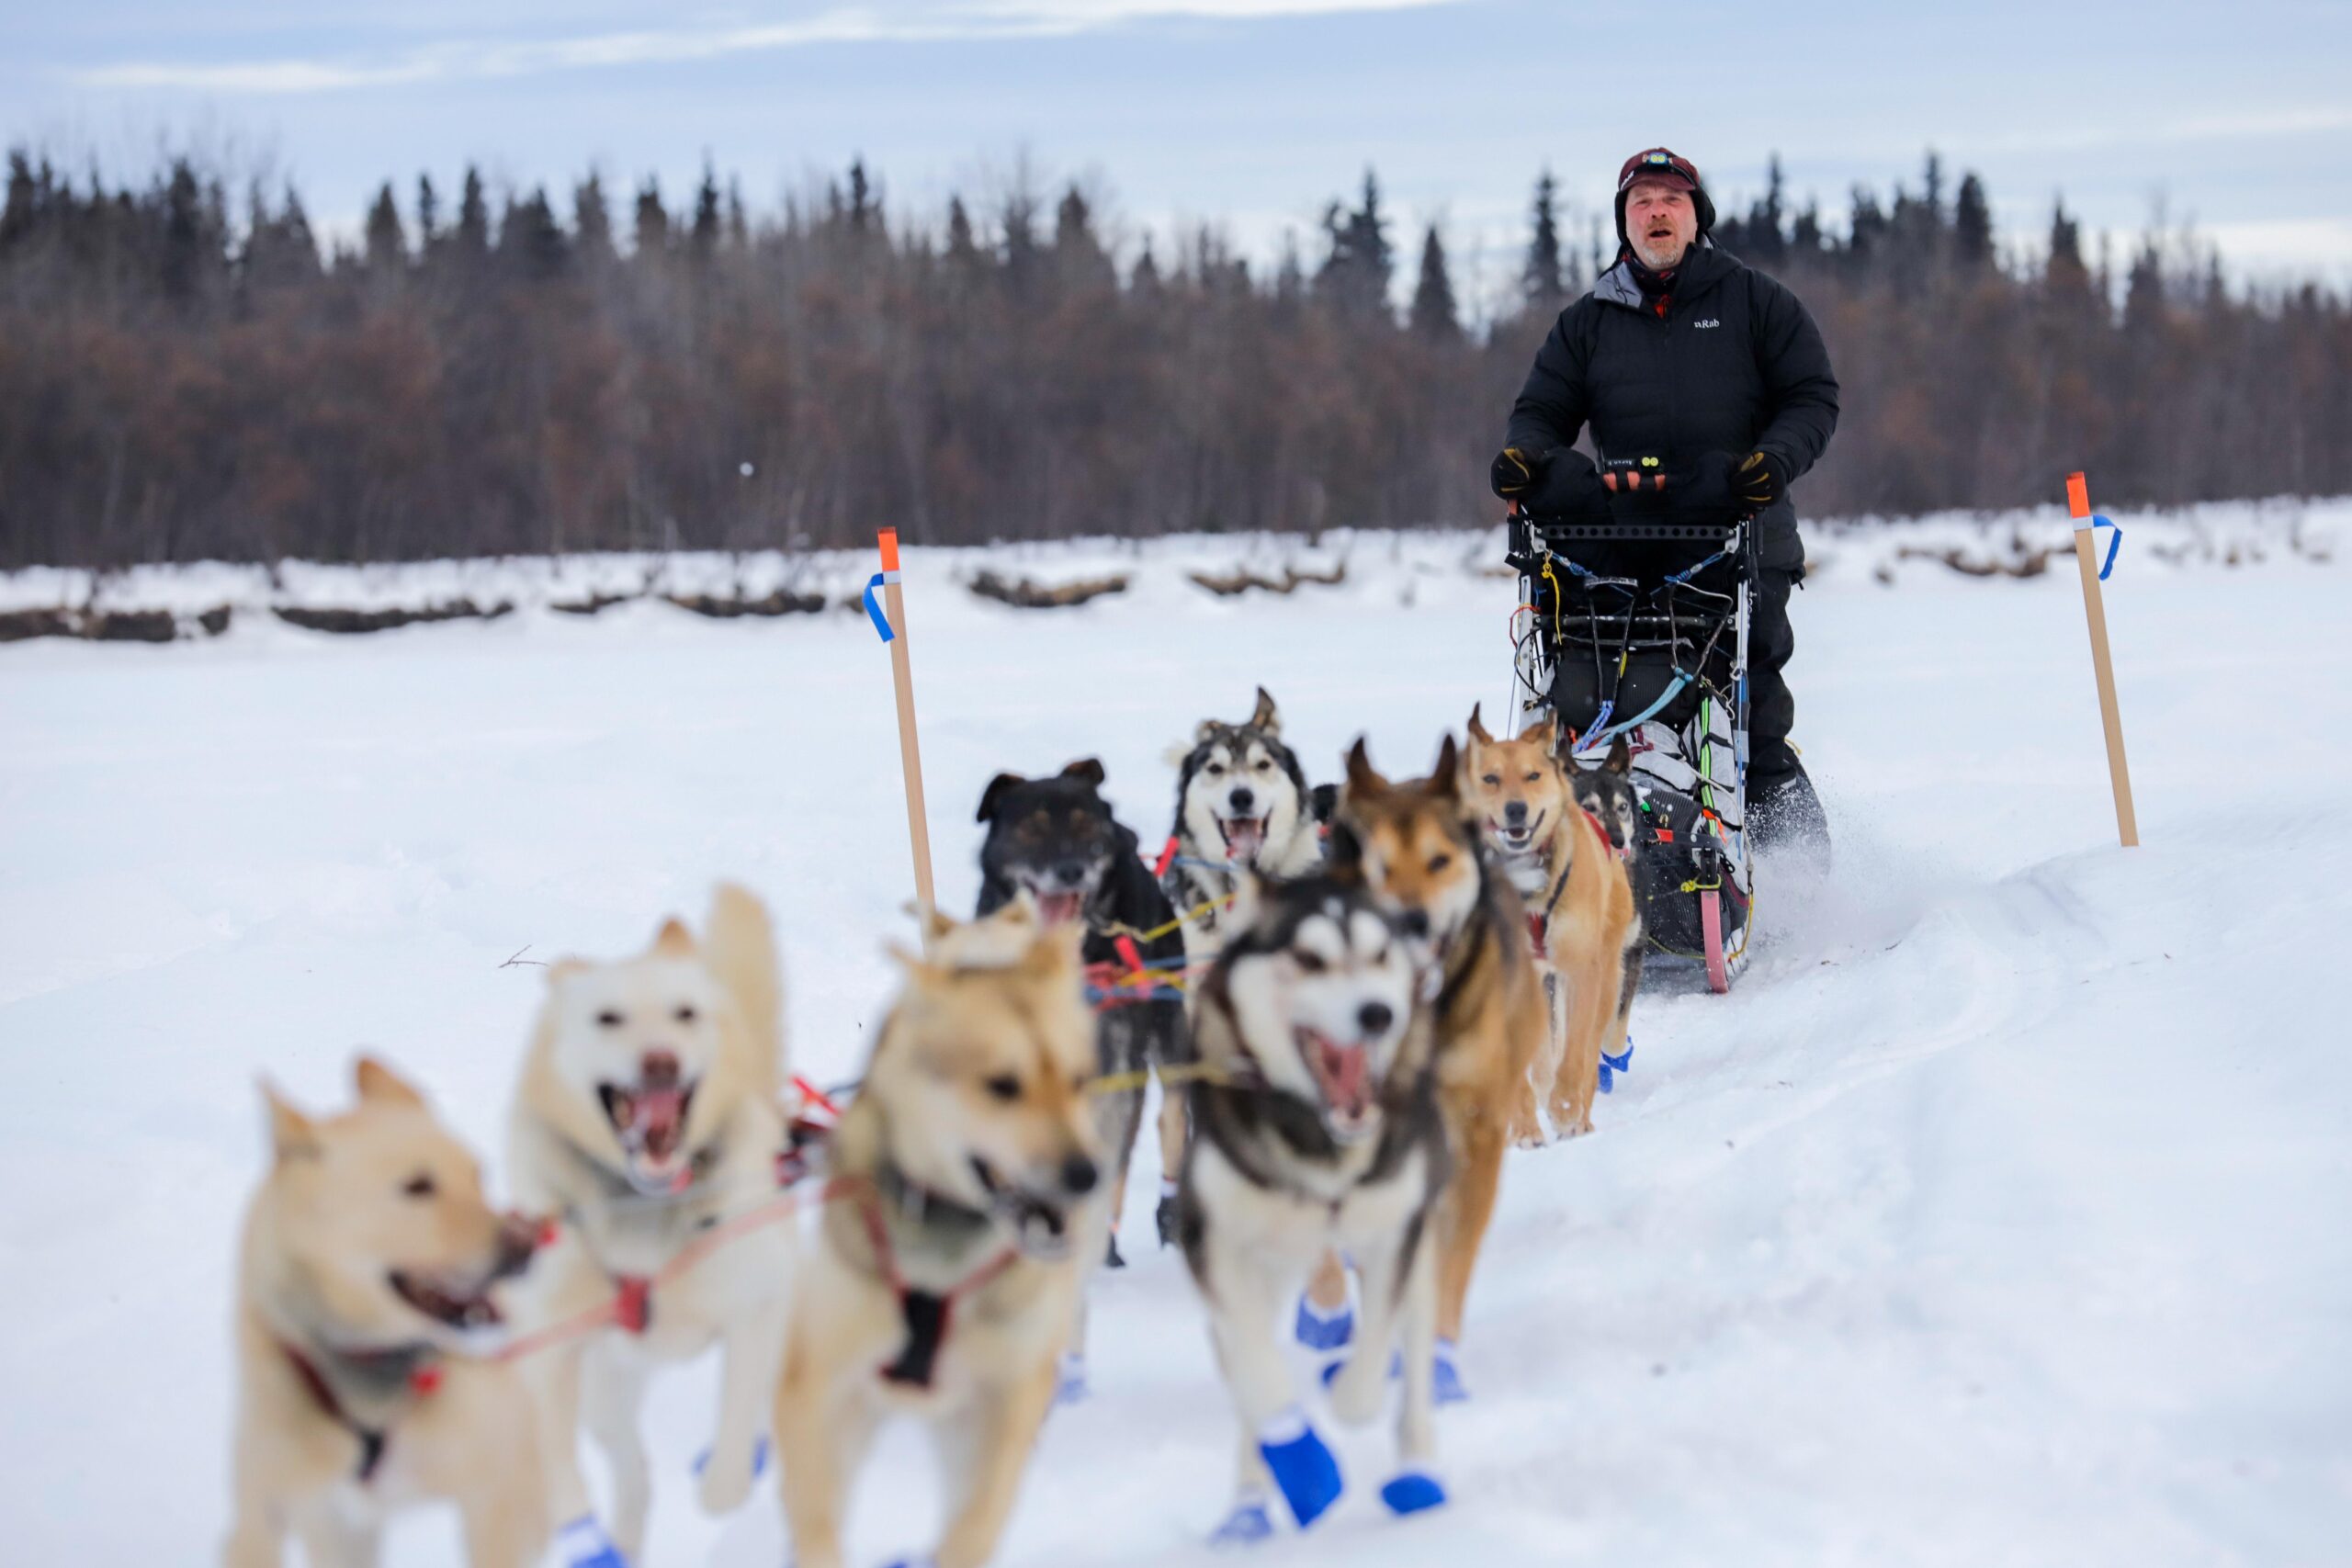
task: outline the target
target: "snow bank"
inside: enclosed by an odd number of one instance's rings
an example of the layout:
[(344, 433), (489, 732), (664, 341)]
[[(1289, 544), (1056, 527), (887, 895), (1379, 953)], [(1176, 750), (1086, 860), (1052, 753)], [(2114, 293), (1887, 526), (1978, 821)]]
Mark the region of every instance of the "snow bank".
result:
[[(195, 617), (227, 608), (232, 626), (267, 622), (273, 610), (426, 614), (463, 607), (457, 619), (516, 612), (596, 614), (622, 604), (701, 598), (736, 604), (804, 595), (851, 612), (874, 565), (870, 553), (755, 551), (494, 558), (354, 567), (287, 560), (267, 567), (209, 562), (101, 573), (46, 567), (0, 574), (0, 616), (28, 611), (173, 614), (187, 637), (204, 634)], [(1503, 533), (1502, 529), (1386, 533), (1329, 532), (1311, 541), (1297, 536), (1186, 536), (1143, 541), (1093, 540), (910, 550), (909, 556), (967, 584), (983, 570), (1046, 586), (1109, 576), (1201, 592), (1192, 576), (1327, 574), (1343, 567), (1350, 581), (1380, 596), (1409, 595), (1430, 577), (1498, 575)], [(1813, 578), (1821, 581), (1866, 581), (1888, 587), (1947, 575), (2036, 576), (2071, 547), (2072, 527), (2061, 507), (1988, 514), (1942, 513), (1921, 518), (1831, 520), (1804, 525)], [(2167, 513), (2119, 513), (2136, 570), (2329, 563), (2352, 513), (2352, 500), (2216, 503)], [(1324, 587), (1309, 582), (1295, 591), (1314, 595)]]

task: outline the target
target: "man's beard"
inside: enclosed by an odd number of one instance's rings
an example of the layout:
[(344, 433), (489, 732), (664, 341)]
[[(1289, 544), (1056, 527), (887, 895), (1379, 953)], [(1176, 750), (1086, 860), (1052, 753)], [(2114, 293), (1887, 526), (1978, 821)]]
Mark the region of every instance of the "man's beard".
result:
[(1673, 237), (1654, 241), (1637, 237), (1633, 242), (1634, 252), (1644, 266), (1654, 272), (1664, 272), (1676, 267), (1687, 254), (1688, 246), (1686, 243)]

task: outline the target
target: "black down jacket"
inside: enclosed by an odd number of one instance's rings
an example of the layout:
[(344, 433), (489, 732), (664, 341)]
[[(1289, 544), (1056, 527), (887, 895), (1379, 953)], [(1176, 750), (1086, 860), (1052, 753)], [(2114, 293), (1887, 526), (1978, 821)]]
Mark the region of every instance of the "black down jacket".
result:
[[(1792, 481), (1808, 470), (1824, 451), (1838, 421), (1838, 389), (1822, 338), (1806, 310), (1787, 288), (1704, 242), (1689, 253), (1673, 281), (1669, 308), (1662, 319), (1644, 299), (1624, 259), (1557, 318), (1514, 405), (1505, 445), (1540, 452), (1573, 443), (1588, 423), (1603, 459), (1657, 457), (1668, 476), (1686, 471), (1704, 452), (1720, 451), (1742, 457), (1760, 448), (1779, 459)], [(1785, 498), (1758, 519), (1765, 564), (1792, 570), (1803, 562), (1793, 508)]]

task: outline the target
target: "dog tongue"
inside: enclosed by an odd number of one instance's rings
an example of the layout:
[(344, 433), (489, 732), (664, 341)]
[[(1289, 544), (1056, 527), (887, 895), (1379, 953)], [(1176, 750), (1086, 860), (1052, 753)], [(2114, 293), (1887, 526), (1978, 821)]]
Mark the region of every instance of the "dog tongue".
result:
[(1244, 863), (1252, 861), (1264, 840), (1264, 824), (1262, 818), (1235, 818), (1221, 824), (1225, 838), (1228, 863)]
[(1039, 897), (1038, 902), (1041, 917), (1049, 928), (1069, 923), (1080, 918), (1083, 904), (1083, 894), (1072, 891), (1044, 894)]
[(681, 1089), (674, 1088), (643, 1089), (633, 1097), (633, 1111), (645, 1154), (656, 1160), (665, 1160), (673, 1153), (679, 1142), (684, 1117), (684, 1095)]
[(1332, 1108), (1351, 1114), (1361, 1112), (1370, 1100), (1366, 1051), (1362, 1044), (1342, 1046), (1319, 1038), (1316, 1043), (1318, 1073)]

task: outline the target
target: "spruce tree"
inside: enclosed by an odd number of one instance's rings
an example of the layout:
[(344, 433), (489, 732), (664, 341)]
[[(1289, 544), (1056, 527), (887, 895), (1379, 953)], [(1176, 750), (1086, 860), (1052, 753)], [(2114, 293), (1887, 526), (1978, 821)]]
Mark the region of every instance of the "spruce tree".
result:
[(1435, 224), (1427, 228), (1410, 316), (1412, 329), (1422, 336), (1446, 340), (1460, 335), (1455, 297), (1450, 280), (1444, 250)]
[(365, 231), (365, 254), (368, 264), (372, 269), (388, 273), (399, 270), (406, 262), (406, 243), (397, 206), (389, 180), (382, 185), (367, 218)]
[(1538, 177), (1532, 211), (1532, 232), (1522, 276), (1523, 294), (1531, 307), (1542, 314), (1555, 314), (1566, 292), (1556, 213), (1556, 180), (1547, 167)]

